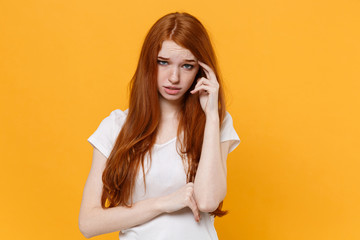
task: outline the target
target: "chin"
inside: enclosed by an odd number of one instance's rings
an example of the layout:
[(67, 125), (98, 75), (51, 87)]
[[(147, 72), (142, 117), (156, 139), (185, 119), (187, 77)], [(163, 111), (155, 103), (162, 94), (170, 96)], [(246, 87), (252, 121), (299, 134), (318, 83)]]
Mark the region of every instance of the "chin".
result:
[(185, 94), (174, 95), (170, 95), (165, 93), (161, 93), (160, 95), (161, 99), (166, 100), (164, 101), (169, 101), (174, 102), (181, 101), (183, 99), (184, 95)]

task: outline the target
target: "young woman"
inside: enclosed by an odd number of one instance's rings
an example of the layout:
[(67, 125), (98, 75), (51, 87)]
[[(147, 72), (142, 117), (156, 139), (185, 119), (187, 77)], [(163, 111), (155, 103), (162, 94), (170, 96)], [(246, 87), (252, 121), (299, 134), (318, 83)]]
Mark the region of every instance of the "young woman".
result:
[(94, 148), (92, 166), (84, 189), (79, 218), (79, 228), (86, 238), (115, 231), (120, 231), (119, 236), (121, 240), (153, 239), (160, 240), (218, 239), (214, 226), (214, 216), (221, 216), (227, 213), (221, 210), (223, 200), (226, 194), (227, 155), (241, 142), (234, 129), (231, 116), (225, 109), (225, 103), (215, 56), (208, 34), (202, 24), (190, 14), (176, 12), (164, 16), (153, 25), (146, 37), (142, 48), (137, 68), (131, 82), (131, 90), (129, 108), (124, 111), (117, 109), (102, 121), (97, 129), (88, 140)]

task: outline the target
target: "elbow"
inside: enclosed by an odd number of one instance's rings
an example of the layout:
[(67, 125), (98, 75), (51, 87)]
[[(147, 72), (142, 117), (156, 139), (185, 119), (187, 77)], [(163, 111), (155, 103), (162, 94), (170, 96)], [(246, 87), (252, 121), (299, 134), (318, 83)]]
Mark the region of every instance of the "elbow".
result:
[(201, 201), (198, 203), (198, 207), (199, 211), (204, 212), (209, 212), (207, 213), (215, 211), (218, 207), (220, 203), (220, 202), (213, 200), (215, 201)]
[(214, 196), (210, 197), (210, 196), (204, 198), (204, 197), (197, 200), (197, 204), (199, 211), (203, 212), (207, 212), (210, 213), (215, 211), (219, 206), (225, 197), (226, 193), (226, 191), (224, 191), (220, 198), (215, 198)]
[(88, 239), (94, 236), (96, 235), (91, 234), (89, 230), (88, 224), (86, 220), (86, 219), (83, 218), (85, 217), (79, 217), (79, 221), (78, 223), (80, 232), (81, 232), (84, 237)]
[(215, 203), (200, 203), (202, 204), (198, 204), (199, 211), (204, 212), (212, 212), (216, 210), (218, 208), (219, 204)]

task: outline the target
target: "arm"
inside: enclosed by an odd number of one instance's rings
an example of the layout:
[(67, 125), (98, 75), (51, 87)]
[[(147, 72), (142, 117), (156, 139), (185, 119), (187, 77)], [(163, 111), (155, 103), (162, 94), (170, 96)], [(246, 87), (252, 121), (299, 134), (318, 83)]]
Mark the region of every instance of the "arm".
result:
[(220, 143), (219, 119), (217, 114), (213, 117), (207, 116), (206, 120), (204, 136), (201, 155), (194, 183), (194, 189), (195, 195), (199, 209), (204, 212), (210, 212), (214, 211), (225, 197), (227, 189), (227, 169), (226, 164), (227, 156), (230, 144), (230, 140)]
[(92, 166), (84, 188), (83, 197), (80, 209), (79, 220), (79, 226), (80, 230), (85, 237), (89, 238), (100, 234), (118, 231), (146, 222), (160, 214), (162, 212), (158, 203), (158, 199), (149, 199), (135, 203), (132, 208), (122, 207), (117, 207), (105, 209), (102, 208), (100, 202), (102, 191), (102, 173), (104, 169), (106, 161), (106, 157), (95, 148), (94, 149)]
[(195, 201), (191, 196), (189, 199), (189, 195), (193, 195), (193, 188), (192, 184), (188, 184), (173, 193), (169, 195), (145, 200), (137, 202), (130, 208), (120, 206), (106, 209), (102, 209), (100, 202), (103, 184), (102, 183), (102, 173), (105, 167), (106, 157), (95, 148), (94, 147), (92, 167), (85, 185), (79, 216), (79, 228), (82, 234), (87, 238), (106, 233), (123, 230), (147, 222), (160, 214), (165, 212), (168, 213), (176, 211), (185, 207), (189, 207), (193, 212), (196, 220), (199, 220), (199, 214)]
[(201, 154), (199, 163), (194, 183), (194, 187), (195, 197), (200, 211), (209, 212), (215, 211), (219, 204), (225, 197), (227, 187), (226, 178), (227, 174), (226, 163), (227, 155), (229, 151), (230, 141), (226, 141), (220, 144), (220, 135), (218, 109), (219, 84), (216, 78), (214, 71), (206, 64), (198, 61), (206, 74), (206, 78), (204, 77), (198, 79), (196, 86), (191, 92), (193, 94), (197, 92), (199, 93), (199, 99), (201, 106), (205, 113), (206, 119), (203, 142)]

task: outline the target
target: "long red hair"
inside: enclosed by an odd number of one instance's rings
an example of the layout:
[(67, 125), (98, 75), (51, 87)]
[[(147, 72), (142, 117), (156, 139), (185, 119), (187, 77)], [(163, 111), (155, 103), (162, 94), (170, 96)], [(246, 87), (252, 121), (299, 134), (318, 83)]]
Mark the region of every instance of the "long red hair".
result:
[[(145, 155), (149, 153), (155, 142), (161, 114), (159, 104), (157, 85), (157, 57), (164, 40), (171, 40), (183, 47), (190, 50), (195, 57), (209, 66), (213, 69), (219, 82), (219, 115), (221, 124), (225, 114), (225, 102), (215, 54), (209, 37), (206, 30), (199, 20), (187, 13), (176, 13), (168, 14), (159, 19), (150, 29), (144, 41), (135, 73), (130, 83), (130, 97), (128, 114), (107, 161), (102, 177), (103, 185), (101, 204), (103, 208), (122, 206), (131, 207), (133, 202), (132, 198), (135, 181), (141, 165), (145, 185), (144, 161)], [(179, 115), (180, 119), (177, 133), (178, 139), (182, 132), (183, 140), (179, 142), (181, 147), (179, 154), (182, 156), (183, 160), (188, 162), (187, 182), (194, 182), (202, 147), (206, 118), (199, 101), (198, 95), (189, 94), (190, 89), (185, 95)], [(216, 210), (210, 214), (217, 216), (224, 216), (228, 211), (221, 211), (222, 201)], [(194, 79), (206, 76), (201, 68)], [(190, 88), (194, 88), (196, 80)]]

